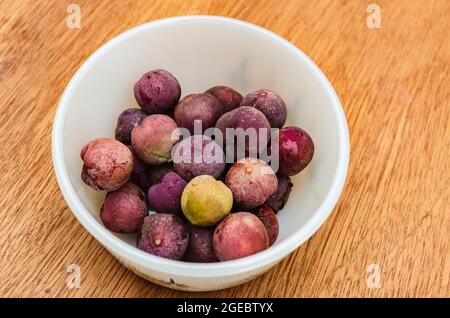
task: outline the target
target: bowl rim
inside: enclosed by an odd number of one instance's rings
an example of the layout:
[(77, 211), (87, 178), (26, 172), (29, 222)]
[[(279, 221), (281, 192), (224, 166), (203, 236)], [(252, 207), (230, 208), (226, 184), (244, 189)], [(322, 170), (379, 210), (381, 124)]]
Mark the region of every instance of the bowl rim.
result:
[[(64, 198), (72, 212), (87, 231), (112, 253), (142, 267), (164, 273), (193, 277), (224, 277), (252, 271), (261, 268), (270, 266), (280, 261), (313, 235), (324, 222), (332, 211), (344, 187), (349, 161), (349, 136), (346, 118), (338, 97), (331, 84), (319, 68), (309, 57), (293, 44), (280, 36), (262, 27), (240, 20), (226, 17), (205, 15), (188, 15), (155, 20), (132, 28), (116, 36), (97, 49), (79, 68), (73, 76), (66, 87), (58, 105), (54, 120), (52, 132), (52, 157), (56, 178)], [(301, 227), (281, 242), (262, 252), (239, 259), (224, 262), (210, 263), (196, 263), (177, 261), (158, 257), (135, 248), (130, 248), (129, 244), (123, 241), (108, 230), (93, 217), (78, 197), (74, 188), (70, 181), (64, 160), (62, 139), (65, 117), (69, 102), (78, 85), (90, 68), (110, 50), (128, 38), (144, 30), (157, 28), (171, 23), (191, 23), (194, 22), (204, 22), (226, 24), (260, 33), (269, 40), (276, 42), (303, 61), (325, 89), (333, 105), (332, 109), (337, 120), (338, 134), (338, 157), (337, 168), (330, 188), (321, 204), (310, 219)]]

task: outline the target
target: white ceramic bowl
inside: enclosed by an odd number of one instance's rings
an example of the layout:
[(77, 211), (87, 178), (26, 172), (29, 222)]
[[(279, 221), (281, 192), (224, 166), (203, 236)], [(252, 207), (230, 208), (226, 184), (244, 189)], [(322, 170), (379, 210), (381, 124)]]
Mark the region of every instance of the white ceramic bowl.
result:
[[(349, 157), (349, 141), (347, 124), (342, 108), (334, 90), (319, 68), (302, 52), (287, 41), (266, 29), (241, 21), (222, 17), (204, 16), (187, 16), (160, 20), (139, 26), (116, 37), (97, 50), (80, 68), (70, 81), (60, 101), (53, 126), (52, 147), (54, 165), (58, 182), (67, 204), (83, 226), (123, 264), (137, 274), (153, 282), (170, 288), (195, 291), (217, 290), (237, 285), (257, 277), (281, 260), (311, 236), (330, 214), (342, 190), (346, 176)], [(307, 169), (293, 178), (294, 187), (288, 204), (279, 214), (280, 234), (276, 243), (266, 251), (245, 258), (221, 263), (199, 264), (168, 260), (141, 251), (135, 247), (135, 236), (114, 234), (104, 227), (99, 217), (99, 210), (105, 193), (93, 191), (83, 183), (80, 177), (82, 164), (79, 154), (83, 145), (93, 139), (101, 137), (113, 137), (117, 117), (122, 110), (129, 107), (137, 107), (133, 94), (133, 85), (144, 72), (156, 68), (163, 68), (172, 72), (181, 84), (183, 95), (195, 92), (202, 92), (210, 87), (221, 84), (233, 87), (244, 94), (260, 88), (268, 88), (280, 93), (288, 106), (288, 124), (300, 126), (310, 133), (315, 143), (315, 155)]]

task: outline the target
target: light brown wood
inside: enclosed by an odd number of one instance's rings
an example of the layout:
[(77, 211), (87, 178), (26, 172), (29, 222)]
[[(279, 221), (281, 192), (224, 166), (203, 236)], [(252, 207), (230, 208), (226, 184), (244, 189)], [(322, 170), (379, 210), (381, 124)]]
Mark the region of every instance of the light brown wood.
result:
[[(450, 2), (446, 0), (414, 0), (384, 1), (374, 0), (381, 8), (381, 29), (369, 29), (366, 24), (368, 1), (310, 1), (306, 0), (232, 1), (121, 0), (115, 1), (72, 0), (68, 1), (1, 0), (0, 8), (0, 142), (2, 146), (0, 166), (0, 296), (98, 296), (193, 297), (198, 296), (249, 297), (376, 296), (450, 296), (450, 37)], [(348, 121), (351, 137), (351, 160), (346, 187), (332, 215), (314, 236), (286, 259), (263, 276), (245, 285), (214, 293), (186, 293), (169, 290), (147, 282), (127, 270), (82, 228), (69, 210), (58, 189), (51, 162), (51, 129), (56, 107), (65, 86), (80, 64), (102, 44), (114, 36), (136, 25), (159, 18), (187, 14), (208, 14), (235, 17), (266, 27), (294, 43), (313, 59), (329, 78), (341, 99)], [(72, 2), (81, 6), (81, 29), (66, 28), (67, 5)], [(66, 287), (67, 265), (77, 263), (81, 269), (81, 289), (70, 289)], [(379, 264), (381, 288), (368, 288), (367, 281), (377, 282), (369, 264)]]

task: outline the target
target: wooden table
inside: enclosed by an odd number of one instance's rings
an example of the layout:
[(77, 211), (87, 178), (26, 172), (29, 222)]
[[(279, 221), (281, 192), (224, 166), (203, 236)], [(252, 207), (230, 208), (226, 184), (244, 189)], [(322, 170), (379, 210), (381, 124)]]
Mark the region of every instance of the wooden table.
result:
[[(450, 0), (348, 1), (271, 0), (267, 1), (205, 1), (149, 0), (145, 1), (73, 0), (69, 1), (1, 0), (0, 6), (0, 138), (2, 147), (0, 166), (0, 296), (98, 296), (193, 297), (198, 296), (249, 297), (373, 296), (377, 297), (416, 296), (450, 296), (450, 18)], [(51, 129), (56, 107), (65, 86), (80, 64), (102, 44), (116, 35), (136, 25), (159, 18), (188, 14), (207, 14), (234, 17), (266, 27), (293, 42), (314, 60), (329, 78), (341, 99), (348, 121), (351, 137), (351, 159), (346, 187), (332, 215), (314, 236), (267, 274), (247, 284), (219, 292), (194, 294), (172, 291), (147, 282), (125, 269), (92, 237), (87, 233), (70, 212), (58, 188), (51, 161)], [(70, 29), (66, 27), (67, 7), (72, 1), (81, 7), (81, 29)], [(68, 265), (75, 263), (81, 267), (81, 287), (70, 289), (66, 284)], [(367, 5), (375, 1), (381, 10), (381, 27), (373, 29), (374, 8)]]

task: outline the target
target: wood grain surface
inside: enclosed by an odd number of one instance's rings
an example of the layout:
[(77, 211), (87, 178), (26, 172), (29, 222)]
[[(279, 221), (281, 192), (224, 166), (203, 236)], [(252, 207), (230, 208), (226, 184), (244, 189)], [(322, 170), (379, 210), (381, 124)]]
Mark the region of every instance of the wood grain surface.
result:
[[(347, 1), (271, 0), (266, 1), (176, 0), (141, 1), (129, 0), (73, 0), (69, 1), (1, 0), (0, 5), (0, 155), (0, 296), (60, 297), (109, 296), (139, 297), (208, 296), (237, 297), (349, 297), (450, 296), (450, 37), (450, 0)], [(287, 258), (263, 276), (244, 285), (223, 291), (208, 293), (185, 293), (162, 288), (137, 277), (122, 266), (79, 224), (66, 205), (56, 182), (51, 159), (51, 128), (58, 101), (67, 83), (78, 67), (101, 45), (114, 36), (134, 26), (159, 18), (189, 14), (207, 14), (233, 17), (251, 22), (274, 31), (298, 46), (318, 64), (330, 80), (341, 99), (348, 121), (351, 138), (351, 160), (345, 189), (332, 215), (314, 236)], [(66, 27), (67, 7), (72, 1), (81, 7), (81, 29), (70, 29)], [(66, 286), (67, 266), (77, 263), (81, 269), (81, 287), (72, 289)], [(367, 27), (368, 5), (374, 1), (381, 9), (381, 29)]]

